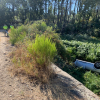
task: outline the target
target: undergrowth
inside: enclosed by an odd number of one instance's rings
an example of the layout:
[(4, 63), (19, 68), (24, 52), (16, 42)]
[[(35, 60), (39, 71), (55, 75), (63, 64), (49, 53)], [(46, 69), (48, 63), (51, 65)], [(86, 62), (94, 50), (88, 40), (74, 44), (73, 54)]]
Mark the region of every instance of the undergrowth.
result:
[[(12, 44), (16, 46), (17, 50), (12, 53), (12, 60), (14, 64), (14, 69), (17, 69), (17, 73), (25, 73), (26, 75), (34, 77), (38, 79), (42, 82), (44, 83), (48, 82), (48, 80), (55, 76), (55, 74), (53, 70), (52, 70), (50, 66), (52, 61), (65, 71), (84, 84), (84, 85), (95, 93), (99, 95), (100, 95), (100, 85), (99, 87), (100, 79), (100, 75), (96, 73), (90, 72), (81, 68), (72, 67), (67, 64), (69, 64), (73, 61), (74, 61), (76, 57), (83, 58), (81, 59), (91, 61), (93, 62), (100, 59), (99, 48), (99, 43), (100, 41), (98, 40), (94, 37), (89, 37), (86, 35), (76, 35), (78, 36), (70, 35), (66, 35), (64, 39), (68, 39), (66, 41), (62, 41), (60, 37), (60, 33), (59, 35), (52, 30), (52, 27), (46, 25), (45, 22), (41, 21), (39, 21), (23, 26), (23, 25), (18, 27), (17, 29), (11, 29), (9, 30), (10, 34), (10, 40)], [(74, 40), (75, 41), (70, 41), (70, 40)]]
[(43, 36), (39, 36), (37, 35), (35, 40), (33, 42), (29, 40), (28, 42), (24, 41), (26, 42), (22, 44), (19, 45), (19, 47), (17, 43), (17, 48), (15, 52), (12, 53), (12, 60), (14, 64), (15, 68), (23, 70), (27, 75), (37, 78), (40, 82), (46, 83), (52, 78), (56, 75), (55, 74), (52, 68), (51, 67), (51, 62), (52, 62), (54, 57), (56, 54), (56, 48), (54, 43), (52, 43), (50, 39), (45, 37), (43, 34)]
[(78, 59), (85, 60), (91, 62), (95, 63), (93, 62), (98, 61), (100, 60), (100, 43), (94, 43), (82, 42), (74, 40), (71, 41), (65, 40), (63, 42), (66, 47), (66, 49), (72, 57), (73, 54), (73, 57)]
[(9, 33), (10, 39), (10, 41), (12, 45), (13, 45), (19, 41), (23, 41), (27, 33), (28, 32), (26, 27), (28, 27), (23, 25), (21, 26), (16, 29), (14, 28), (10, 29), (10, 35)]

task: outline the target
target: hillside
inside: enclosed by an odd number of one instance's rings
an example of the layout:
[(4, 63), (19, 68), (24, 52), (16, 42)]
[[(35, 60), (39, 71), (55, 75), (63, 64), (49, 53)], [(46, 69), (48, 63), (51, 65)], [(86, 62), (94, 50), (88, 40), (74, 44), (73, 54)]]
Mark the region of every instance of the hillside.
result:
[(39, 82), (30, 80), (26, 77), (21, 75), (19, 76), (14, 75), (11, 70), (13, 65), (12, 64), (8, 55), (16, 47), (11, 46), (11, 44), (9, 42), (9, 38), (5, 37), (3, 33), (1, 31), (0, 34), (0, 56), (1, 54), (0, 59), (0, 99), (3, 100), (99, 100), (99, 97), (97, 96), (85, 87), (83, 85), (68, 74), (59, 69), (58, 67), (54, 65), (52, 66), (53, 68), (56, 67), (55, 71), (56, 71), (57, 75), (58, 76), (47, 84), (40, 84)]

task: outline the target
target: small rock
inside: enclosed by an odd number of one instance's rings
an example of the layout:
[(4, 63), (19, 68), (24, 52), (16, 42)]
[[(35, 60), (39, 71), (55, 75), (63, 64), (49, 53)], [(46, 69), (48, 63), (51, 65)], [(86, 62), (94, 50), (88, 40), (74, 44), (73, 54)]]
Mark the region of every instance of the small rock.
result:
[(5, 93), (5, 91), (2, 92)]
[(8, 61), (6, 58), (5, 61)]
[(9, 95), (10, 98), (12, 95)]
[(3, 54), (6, 55), (5, 51)]

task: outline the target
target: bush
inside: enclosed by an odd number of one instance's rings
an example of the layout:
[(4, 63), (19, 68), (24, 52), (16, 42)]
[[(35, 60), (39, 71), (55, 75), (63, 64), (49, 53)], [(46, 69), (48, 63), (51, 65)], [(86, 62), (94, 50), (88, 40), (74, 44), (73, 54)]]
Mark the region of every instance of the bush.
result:
[(52, 62), (50, 61), (53, 61), (53, 59), (56, 54), (56, 48), (54, 43), (52, 43), (50, 39), (45, 37), (44, 35), (40, 36), (37, 35), (35, 41), (36, 42), (30, 43), (30, 45), (28, 47), (28, 51), (34, 56), (36, 57), (36, 61), (40, 66), (44, 66), (45, 64), (46, 68), (48, 64)]
[(19, 26), (16, 30), (15, 28), (11, 29), (10, 30), (10, 35), (9, 33), (10, 39), (10, 41), (13, 46), (16, 42), (21, 41), (22, 41), (28, 32), (27, 27), (28, 26), (21, 25), (23, 26)]
[(34, 33), (37, 29), (38, 31), (44, 33), (42, 32), (46, 31), (47, 27), (46, 23), (43, 21), (35, 21), (31, 26), (30, 24), (30, 28), (33, 29)]
[(39, 24), (38, 22), (37, 28), (38, 30), (44, 32), (47, 28), (47, 26), (45, 22), (40, 22)]
[(51, 67), (51, 62), (53, 61), (54, 57), (55, 56), (57, 51), (55, 45), (55, 43), (52, 43), (50, 39), (45, 37), (44, 35), (40, 36), (37, 35), (35, 40), (33, 42), (29, 40), (30, 41), (25, 41), (17, 46), (17, 50), (13, 53), (12, 54), (13, 58), (12, 60), (15, 66), (14, 68), (20, 69), (21, 71), (22, 72), (18, 72), (20, 70), (17, 70), (17, 74), (18, 73), (23, 73), (23, 72), (28, 75), (34, 78), (40, 79), (38, 80), (44, 83), (49, 82), (47, 81), (55, 76), (55, 74), (52, 68)]
[(100, 29), (98, 28), (99, 29), (94, 29), (94, 34), (96, 37), (100, 37)]
[(48, 28), (45, 22), (41, 21), (36, 21), (32, 24), (29, 23), (28, 28), (28, 36), (31, 40), (34, 39), (35, 39), (36, 35), (37, 34), (41, 35), (42, 34), (47, 30), (49, 30), (46, 28)]
[(86, 72), (84, 75), (85, 83), (84, 83), (87, 88), (88, 88), (95, 93), (100, 95), (100, 75), (97, 73), (92, 73), (89, 71), (90, 72)]
[(46, 37), (51, 38), (52, 41), (55, 42), (56, 46), (55, 44), (57, 50), (57, 54), (65, 61), (68, 59), (66, 59), (68, 55), (68, 54), (64, 45), (63, 44), (63, 43), (60, 38), (60, 35), (56, 33), (54, 32), (56, 31), (52, 31), (52, 27), (47, 27), (47, 29), (44, 34)]
[(29, 47), (28, 45), (27, 49), (29, 52), (33, 57), (38, 70), (38, 76), (39, 80), (41, 80), (43, 82), (49, 80), (52, 75), (53, 75), (53, 71), (50, 66), (52, 61), (53, 61), (53, 60), (55, 56), (57, 51), (55, 45), (55, 43), (53, 43), (52, 44), (51, 39), (48, 38), (43, 35), (41, 36), (37, 35), (35, 39), (31, 44), (31, 42), (29, 43), (28, 41)]

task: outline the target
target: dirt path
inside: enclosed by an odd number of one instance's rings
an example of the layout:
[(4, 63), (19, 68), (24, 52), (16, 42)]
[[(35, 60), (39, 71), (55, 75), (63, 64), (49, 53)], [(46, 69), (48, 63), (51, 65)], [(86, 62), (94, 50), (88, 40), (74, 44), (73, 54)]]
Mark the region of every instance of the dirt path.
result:
[[(67, 75), (67, 77), (61, 75), (57, 75), (60, 77), (58, 77), (52, 81), (47, 85), (42, 85), (38, 83), (33, 81), (34, 82), (29, 82), (26, 77), (22, 77), (12, 76), (11, 72), (8, 70), (12, 65), (12, 64), (9, 57), (8, 56), (9, 52), (11, 52), (12, 48), (14, 47), (10, 45), (10, 43), (6, 42), (10, 39), (6, 37), (4, 37), (4, 35), (1, 31), (0, 34), (0, 100), (100, 100), (96, 95), (90, 93), (89, 99), (86, 95), (86, 89), (84, 92), (84, 90), (81, 83), (77, 83), (78, 82), (71, 77)], [(79, 88), (81, 85), (82, 89), (78, 90), (78, 86)], [(76, 81), (77, 84), (75, 84)], [(89, 93), (88, 94), (89, 96)], [(91, 96), (92, 95), (94, 96)]]

